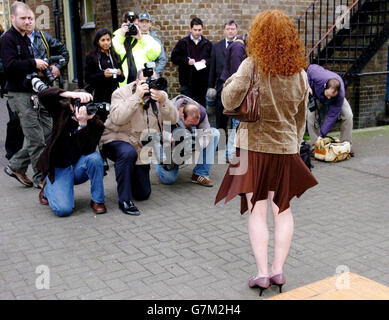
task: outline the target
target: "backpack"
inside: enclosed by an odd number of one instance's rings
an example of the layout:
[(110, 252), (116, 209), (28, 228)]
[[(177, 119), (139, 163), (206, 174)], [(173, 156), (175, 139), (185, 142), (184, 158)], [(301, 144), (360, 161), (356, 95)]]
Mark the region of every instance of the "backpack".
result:
[(311, 153), (310, 149), (311, 149), (310, 145), (305, 141), (303, 140), (300, 147), (300, 156), (305, 164), (308, 168), (311, 172), (313, 170), (310, 170), (314, 167), (311, 163)]

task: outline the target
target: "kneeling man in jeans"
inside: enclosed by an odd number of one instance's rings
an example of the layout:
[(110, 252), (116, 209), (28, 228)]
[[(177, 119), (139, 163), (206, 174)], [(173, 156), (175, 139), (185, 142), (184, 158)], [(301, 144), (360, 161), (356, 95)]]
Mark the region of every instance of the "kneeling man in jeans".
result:
[[(193, 183), (208, 187), (213, 187), (213, 182), (209, 178), (211, 168), (214, 162), (214, 158), (220, 135), (219, 131), (215, 128), (211, 128), (208, 118), (206, 110), (203, 106), (199, 104), (192, 99), (184, 95), (179, 95), (172, 100), (179, 112), (180, 118), (177, 124), (172, 130), (173, 136), (175, 136), (175, 130), (184, 130), (195, 139), (195, 143), (193, 152), (198, 155), (191, 179)], [(156, 164), (156, 171), (159, 178), (163, 184), (172, 184), (178, 179), (179, 165), (170, 165)], [(175, 152), (173, 152), (173, 164), (174, 162), (174, 156)]]
[[(53, 129), (49, 140), (37, 163), (37, 168), (47, 176), (39, 196), (41, 204), (48, 205), (57, 216), (67, 216), (72, 213), (74, 206), (74, 186), (90, 180), (91, 199), (90, 204), (95, 214), (101, 214), (106, 212), (103, 181), (103, 161), (96, 148), (104, 129), (104, 123), (94, 114), (88, 115), (86, 105), (81, 105), (89, 102), (94, 98), (89, 93), (65, 91), (57, 88), (48, 88), (38, 94), (40, 101), (53, 118)], [(81, 107), (74, 107), (74, 99), (80, 99)]]

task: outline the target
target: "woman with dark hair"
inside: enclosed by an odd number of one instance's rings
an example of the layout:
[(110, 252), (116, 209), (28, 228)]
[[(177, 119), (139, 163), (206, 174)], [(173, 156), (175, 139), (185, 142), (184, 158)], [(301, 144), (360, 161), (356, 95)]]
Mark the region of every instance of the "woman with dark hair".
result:
[(103, 28), (96, 31), (95, 37), (93, 43), (95, 49), (86, 57), (85, 77), (87, 82), (94, 91), (94, 102), (106, 102), (110, 103), (112, 94), (119, 86), (119, 82), (124, 81), (124, 76), (120, 64), (120, 59), (112, 47), (112, 33), (107, 29)]
[[(278, 286), (281, 292), (282, 285), (286, 282), (283, 269), (292, 240), (294, 225), (290, 202), (294, 196), (300, 197), (305, 191), (318, 183), (300, 157), (299, 151), (305, 129), (305, 119), (309, 85), (305, 68), (307, 64), (305, 56), (305, 48), (291, 19), (279, 10), (267, 10), (257, 15), (250, 27), (247, 42), (248, 57), (241, 64), (237, 72), (226, 81), (222, 93), (222, 104), (228, 110), (233, 110), (240, 105), (249, 89), (252, 78), (255, 86), (259, 87), (259, 97), (260, 119), (254, 123), (241, 121), (235, 138), (236, 156), (231, 162), (217, 195), (216, 203), (226, 197), (226, 202), (238, 195), (241, 195), (241, 215), (249, 210), (248, 225), (249, 236), (258, 272), (247, 282), (250, 288), (258, 287), (261, 292), (273, 284)], [(269, 232), (267, 224), (268, 201), (270, 202), (274, 220), (274, 256), (271, 268), (268, 271), (268, 252)]]

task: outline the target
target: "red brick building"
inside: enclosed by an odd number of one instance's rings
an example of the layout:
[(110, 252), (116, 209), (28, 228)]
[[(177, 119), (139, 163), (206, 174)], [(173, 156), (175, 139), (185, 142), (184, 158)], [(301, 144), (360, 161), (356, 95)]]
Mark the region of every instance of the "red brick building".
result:
[[(151, 14), (153, 22), (153, 29), (163, 41), (168, 59), (168, 63), (163, 74), (169, 81), (169, 92), (171, 96), (178, 92), (178, 76), (177, 69), (170, 61), (171, 51), (178, 40), (188, 34), (189, 22), (196, 15), (204, 21), (204, 36), (213, 42), (220, 40), (223, 36), (223, 24), (227, 18), (234, 18), (239, 25), (240, 34), (246, 32), (252, 20), (258, 12), (269, 8), (283, 10), (299, 25), (302, 38), (307, 39), (307, 48), (312, 47), (313, 40), (319, 38), (338, 16), (343, 13), (337, 9), (351, 7), (355, 0), (351, 1), (315, 1), (314, 7), (312, 1), (286, 0), (223, 0), (208, 1), (198, 0), (145, 0), (141, 1), (121, 0), (25, 0), (36, 13), (38, 26), (54, 35), (57, 34), (66, 45), (71, 53), (71, 60), (69, 64), (67, 77), (71, 86), (74, 80), (82, 85), (83, 79), (82, 71), (85, 54), (92, 48), (92, 39), (96, 30), (105, 27), (112, 30), (120, 26), (122, 13), (129, 10), (139, 13), (146, 10)], [(377, 119), (385, 113), (386, 74), (371, 74), (362, 76), (354, 77), (347, 91), (347, 96), (351, 103), (354, 113), (356, 128), (376, 125)], [(369, 61), (358, 73), (375, 72), (383, 72), (387, 70), (388, 52), (388, 39), (386, 33), (386, 40), (377, 47), (374, 54)], [(324, 6), (321, 20), (331, 20), (328, 25), (318, 30), (319, 12), (319, 3), (332, 3), (328, 11)], [(383, 25), (387, 30), (389, 15), (383, 13)], [(384, 11), (389, 10), (389, 1), (381, 1), (383, 5), (380, 10)], [(367, 0), (360, 0), (354, 10), (360, 5), (366, 5)], [(372, 16), (367, 18), (371, 22), (377, 19)], [(377, 26), (382, 23), (379, 17)], [(328, 38), (331, 39), (331, 32)]]

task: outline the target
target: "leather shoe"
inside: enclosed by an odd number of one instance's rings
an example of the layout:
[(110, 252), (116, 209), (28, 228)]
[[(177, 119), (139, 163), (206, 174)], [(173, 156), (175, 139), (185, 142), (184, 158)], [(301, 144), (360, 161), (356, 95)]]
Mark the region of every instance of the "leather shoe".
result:
[(124, 213), (130, 215), (137, 216), (141, 214), (141, 213), (131, 200), (127, 202), (120, 202), (119, 200), (119, 207), (123, 212)]
[(98, 203), (91, 200), (90, 205), (93, 210), (94, 213), (97, 214), (103, 214), (107, 212), (106, 208), (104, 204), (105, 203)]
[(42, 205), (48, 205), (48, 200), (44, 195), (44, 189), (43, 187), (39, 193), (39, 200)]

